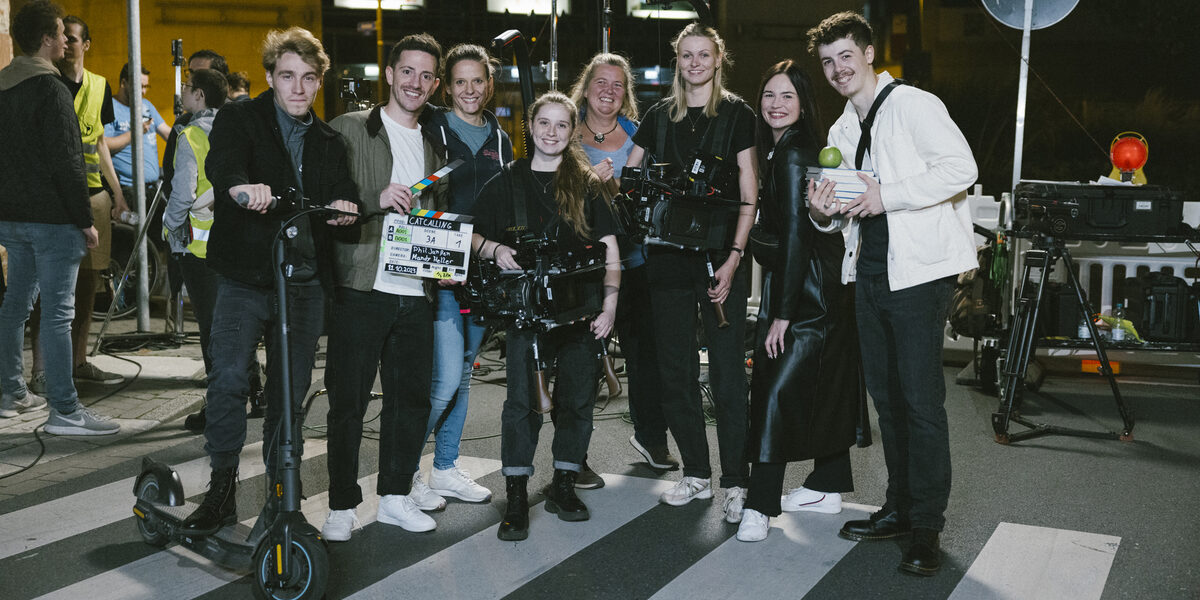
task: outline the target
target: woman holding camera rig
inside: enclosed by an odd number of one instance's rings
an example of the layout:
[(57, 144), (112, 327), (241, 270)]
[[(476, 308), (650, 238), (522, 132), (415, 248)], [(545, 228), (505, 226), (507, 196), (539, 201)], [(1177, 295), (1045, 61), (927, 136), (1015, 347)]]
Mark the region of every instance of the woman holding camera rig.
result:
[[(755, 212), (757, 189), (753, 109), (723, 87), (723, 72), (730, 64), (722, 38), (711, 28), (694, 22), (683, 29), (671, 42), (677, 57), (671, 95), (650, 109), (636, 132), (628, 165), (641, 165), (648, 152), (653, 158), (649, 162), (669, 163), (676, 174), (695, 157), (718, 157), (716, 171), (728, 174), (711, 182), (723, 198), (742, 201), (729, 248), (709, 254), (654, 246), (648, 247), (647, 267), (650, 284), (650, 310), (654, 320), (664, 415), (678, 446), (684, 468), (683, 479), (659, 498), (664, 503), (679, 507), (694, 499), (712, 498), (708, 445), (701, 403), (695, 305), (699, 305), (708, 345), (709, 377), (716, 413), (721, 469), (720, 485), (728, 490), (723, 504), (726, 522), (740, 522), (749, 470), (745, 452), (747, 407), (743, 341), (750, 269), (742, 260)], [(718, 327), (717, 304), (723, 304), (730, 325)], [(710, 278), (707, 259), (711, 259), (715, 274)]]
[[(550, 92), (541, 96), (530, 109), (528, 127), (533, 147), (532, 157), (507, 164), (481, 191), (474, 212), (473, 249), (481, 259), (494, 260), (499, 268), (509, 270), (531, 266), (516, 262), (519, 237), (545, 236), (561, 250), (579, 249), (602, 243), (605, 255), (603, 311), (590, 322), (561, 325), (539, 336), (540, 358), (548, 367), (558, 364), (553, 396), (558, 414), (553, 442), (554, 474), (545, 507), (565, 521), (588, 520), (590, 512), (574, 492), (575, 479), (583, 463), (591, 435), (595, 384), (599, 376), (598, 343), (613, 330), (621, 274), (615, 222), (607, 203), (600, 196), (599, 182), (574, 136), (579, 117), (574, 104), (562, 93)], [(535, 385), (533, 351), (536, 333), (510, 326), (506, 332), (507, 394), (502, 413), (502, 472), (506, 478), (507, 510), (497, 532), (501, 540), (522, 540), (528, 538), (528, 479), (534, 473), (533, 460), (543, 417), (534, 410)]]
[[(810, 220), (805, 195), (807, 166), (816, 166), (821, 136), (811, 80), (793, 60), (785, 60), (771, 67), (765, 74), (759, 91), (760, 115), (757, 121), (757, 149), (763, 169), (763, 186), (758, 225), (751, 236), (752, 254), (765, 270), (756, 335), (754, 369), (751, 387), (748, 457), (752, 462), (748, 497), (736, 538), (748, 542), (766, 539), (770, 518), (784, 511), (807, 511), (830, 514), (841, 512), (841, 493), (853, 490), (849, 448), (855, 441), (859, 410), (865, 408), (852, 289), (839, 282), (844, 243), (840, 232), (820, 233)], [(802, 485), (781, 499), (786, 462), (814, 459), (814, 468)]]

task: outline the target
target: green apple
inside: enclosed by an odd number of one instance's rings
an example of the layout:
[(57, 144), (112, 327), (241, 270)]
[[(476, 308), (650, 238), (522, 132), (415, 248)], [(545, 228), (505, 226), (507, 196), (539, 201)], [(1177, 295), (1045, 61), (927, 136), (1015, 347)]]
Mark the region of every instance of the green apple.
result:
[(835, 168), (840, 166), (842, 161), (842, 155), (839, 149), (833, 146), (827, 146), (819, 152), (818, 159), (819, 164), (823, 167), (830, 168)]

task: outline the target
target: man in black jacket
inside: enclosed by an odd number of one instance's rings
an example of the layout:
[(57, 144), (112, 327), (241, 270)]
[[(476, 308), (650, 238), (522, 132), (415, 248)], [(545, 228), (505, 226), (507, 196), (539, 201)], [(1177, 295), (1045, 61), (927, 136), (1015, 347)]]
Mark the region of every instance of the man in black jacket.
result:
[[(348, 171), (345, 141), (310, 109), (330, 62), (319, 40), (302, 28), (270, 32), (263, 45), (263, 64), (271, 88), (252, 101), (229, 105), (218, 113), (211, 130), (206, 172), (215, 192), (214, 222), (209, 238), (207, 262), (220, 275), (210, 337), (213, 370), (209, 381), (205, 436), (213, 475), (203, 503), (185, 520), (184, 527), (202, 535), (237, 521), (234, 494), (239, 455), (246, 437), (245, 399), (249, 390), (248, 367), (255, 358), (258, 338), (266, 335), (268, 388), (263, 450), (268, 474), (274, 478), (276, 460), (274, 441), (283, 399), (279, 384), (282, 374), (274, 284), (272, 243), (284, 220), (296, 214), (286, 199), (290, 187), (313, 203), (357, 214), (357, 191)], [(351, 225), (356, 217), (341, 215), (328, 219), (312, 216), (293, 221), (294, 232), (286, 246), (289, 266), (288, 305), (291, 400), (298, 409), (309, 387), (318, 337), (322, 331), (325, 294), (331, 288), (331, 226)]]
[(70, 327), (74, 311), (74, 291), (79, 264), (87, 248), (95, 248), (98, 240), (89, 200), (83, 160), (82, 139), (70, 94), (53, 63), (63, 57), (66, 45), (61, 8), (45, 0), (27, 3), (13, 18), (13, 35), (24, 54), (0, 72), (0, 197), (0, 242), (9, 252), (8, 288), (0, 310), (0, 418), (45, 408), (46, 401), (29, 391), (22, 376), (23, 329), (40, 289), (43, 351), (51, 410), (44, 430), (57, 435), (99, 435), (116, 433), (120, 426), (82, 407), (72, 380), (72, 351)]

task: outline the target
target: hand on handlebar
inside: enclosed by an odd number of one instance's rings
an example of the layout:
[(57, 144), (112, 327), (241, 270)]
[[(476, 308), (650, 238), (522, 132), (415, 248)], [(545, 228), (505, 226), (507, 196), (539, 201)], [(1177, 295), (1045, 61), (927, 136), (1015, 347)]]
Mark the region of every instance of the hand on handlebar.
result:
[(230, 188), (229, 193), (236, 203), (249, 210), (264, 214), (275, 205), (276, 201), (269, 186), (265, 184), (242, 184)]

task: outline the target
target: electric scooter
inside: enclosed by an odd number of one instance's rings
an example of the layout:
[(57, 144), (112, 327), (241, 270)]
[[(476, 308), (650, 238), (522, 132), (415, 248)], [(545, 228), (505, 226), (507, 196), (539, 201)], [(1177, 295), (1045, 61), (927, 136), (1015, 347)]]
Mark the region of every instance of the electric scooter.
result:
[[(199, 505), (187, 501), (179, 474), (170, 467), (147, 457), (143, 458), (143, 469), (134, 486), (136, 525), (145, 542), (158, 548), (174, 541), (232, 571), (253, 575), (255, 597), (262, 599), (297, 600), (323, 597), (328, 580), (328, 551), (318, 529), (307, 522), (300, 510), (300, 465), (302, 410), (298, 419), (291, 400), (290, 353), (288, 341), (287, 280), (293, 268), (285, 259), (285, 239), (297, 235), (292, 223), (311, 214), (335, 216), (351, 214), (324, 206), (310, 206), (303, 197), (294, 203), (298, 211), (283, 222), (273, 242), (275, 284), (278, 301), (278, 327), (282, 376), (270, 385), (280, 385), (283, 399), (279, 427), (272, 442), (277, 444), (277, 464), (266, 502), (253, 528), (237, 523), (223, 527), (212, 535), (197, 535), (182, 528), (182, 523)], [(270, 208), (296, 194), (291, 191), (282, 198), (276, 196)]]

